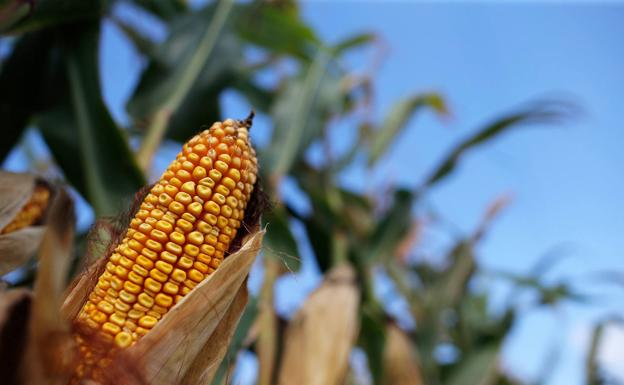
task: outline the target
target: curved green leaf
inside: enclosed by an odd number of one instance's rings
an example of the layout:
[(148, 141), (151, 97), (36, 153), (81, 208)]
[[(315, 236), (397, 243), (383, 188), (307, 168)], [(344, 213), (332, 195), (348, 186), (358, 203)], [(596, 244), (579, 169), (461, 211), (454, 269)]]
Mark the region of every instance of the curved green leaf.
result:
[(370, 240), (370, 246), (368, 254), (369, 261), (376, 262), (380, 262), (389, 258), (393, 257), (397, 247), (409, 231), (412, 220), (412, 208), (414, 197), (413, 193), (407, 190), (395, 190), (394, 202), (391, 208), (386, 212), (384, 216), (377, 224), (375, 231)]
[(258, 46), (264, 47), (272, 53), (288, 54), (303, 60), (310, 61), (314, 58), (314, 48), (319, 45), (319, 41), (312, 29), (304, 23), (296, 10), (282, 8), (265, 3), (257, 3), (241, 8), (235, 23), (238, 34), (244, 39)]
[(570, 113), (569, 106), (557, 103), (552, 103), (546, 102), (540, 105), (530, 107), (497, 120), (481, 129), (458, 144), (441, 162), (424, 182), (422, 188), (424, 189), (438, 182), (452, 173), (461, 157), (469, 150), (486, 143), (495, 138), (499, 135), (513, 128), (526, 124), (530, 124), (551, 123), (559, 121)]
[(272, 111), (275, 123), (271, 144), (267, 150), (262, 153), (264, 166), (268, 169), (272, 177), (277, 177), (283, 175), (289, 171), (297, 159), (302, 156), (302, 152), (312, 140), (318, 136), (322, 129), (324, 120), (329, 108), (336, 102), (336, 96), (340, 95), (336, 88), (336, 81), (325, 82), (327, 66), (330, 58), (325, 52), (319, 51), (313, 62), (307, 69), (304, 78), (289, 82), (285, 89), (280, 93)]
[(375, 164), (388, 149), (399, 133), (405, 128), (407, 123), (414, 113), (424, 108), (430, 108), (439, 115), (447, 115), (447, 108), (443, 99), (439, 94), (432, 93), (428, 94), (418, 95), (402, 100), (394, 105), (386, 117), (381, 127), (374, 135), (372, 139), (368, 163), (371, 165)]
[(361, 33), (350, 37), (332, 46), (332, 50), (336, 55), (340, 55), (351, 49), (357, 48), (372, 42), (377, 38), (376, 34), (372, 33)]

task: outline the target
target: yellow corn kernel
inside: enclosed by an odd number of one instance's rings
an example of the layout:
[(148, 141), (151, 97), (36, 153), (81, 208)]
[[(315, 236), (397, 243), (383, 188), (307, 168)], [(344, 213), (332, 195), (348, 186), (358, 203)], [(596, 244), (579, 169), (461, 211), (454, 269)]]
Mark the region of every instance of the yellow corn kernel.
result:
[(119, 332), (115, 337), (115, 342), (118, 347), (123, 348), (130, 346), (133, 341), (131, 334), (127, 332)]

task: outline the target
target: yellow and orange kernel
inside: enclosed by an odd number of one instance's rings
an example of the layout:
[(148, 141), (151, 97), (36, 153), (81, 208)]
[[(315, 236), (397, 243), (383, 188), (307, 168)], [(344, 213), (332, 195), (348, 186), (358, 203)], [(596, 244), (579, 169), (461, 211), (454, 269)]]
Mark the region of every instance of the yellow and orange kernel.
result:
[(35, 224), (41, 220), (48, 206), (50, 197), (50, 190), (45, 184), (37, 184), (34, 189), (30, 198), (13, 219), (5, 227), (0, 230), (0, 234), (4, 234), (16, 231)]
[(120, 349), (130, 346), (157, 324), (167, 311), (217, 268), (227, 252), (244, 218), (244, 210), (250, 198), (256, 178), (257, 164), (255, 152), (248, 139), (249, 124), (228, 119), (222, 123), (218, 122), (186, 143), (182, 150), (146, 196), (135, 215), (121, 243), (115, 248), (93, 290), (78, 316), (78, 320), (110, 336)]

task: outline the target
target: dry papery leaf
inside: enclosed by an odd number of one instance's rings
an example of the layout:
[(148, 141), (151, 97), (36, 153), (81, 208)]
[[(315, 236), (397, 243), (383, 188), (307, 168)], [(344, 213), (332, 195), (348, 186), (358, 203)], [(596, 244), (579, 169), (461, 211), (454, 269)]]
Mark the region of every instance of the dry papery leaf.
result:
[(354, 269), (349, 264), (342, 264), (331, 270), (320, 287), (309, 297), (287, 326), (278, 383), (282, 385), (335, 385), (342, 384), (348, 369), (349, 357), (359, 329), (358, 305), (360, 300), (360, 294)]
[(395, 324), (391, 322), (386, 326), (386, 342), (383, 355), (384, 371), (384, 377), (383, 384), (388, 385), (423, 385), (422, 374), (419, 365), (419, 361), (408, 335)]
[(50, 215), (39, 253), (39, 265), (37, 277), (35, 283), (29, 325), (27, 350), (22, 371), (25, 384), (41, 385), (48, 384), (65, 384), (70, 373), (69, 368), (73, 359), (74, 345), (69, 323), (63, 318), (59, 310), (63, 300), (63, 294), (69, 269), (74, 237), (73, 225), (74, 219), (73, 203), (64, 191), (57, 194), (50, 208)]
[(0, 276), (10, 272), (25, 264), (36, 252), (40, 244), (45, 230), (44, 226), (31, 226), (6, 234), (0, 234)]
[(22, 174), (0, 171), (0, 276), (5, 274), (17, 268), (25, 263), (28, 259), (34, 255), (40, 244), (44, 232), (44, 228), (38, 225), (28, 226), (2, 235), (1, 230), (10, 224), (30, 199), (37, 184), (43, 182), (35, 176), (30, 174)]

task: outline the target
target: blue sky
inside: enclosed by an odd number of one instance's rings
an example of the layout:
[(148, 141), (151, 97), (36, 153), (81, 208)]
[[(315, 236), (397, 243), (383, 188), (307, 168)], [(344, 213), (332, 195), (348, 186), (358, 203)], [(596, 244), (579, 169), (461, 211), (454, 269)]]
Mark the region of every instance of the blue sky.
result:
[[(563, 354), (549, 385), (574, 385), (582, 383), (583, 353), (591, 325), (596, 320), (624, 308), (623, 292), (587, 279), (589, 272), (623, 268), (624, 235), (624, 180), (622, 176), (624, 132), (621, 115), (624, 110), (624, 6), (613, 4), (575, 5), (527, 3), (502, 4), (494, 1), (477, 4), (394, 2), (332, 2), (310, 1), (302, 3), (303, 16), (327, 42), (336, 42), (358, 32), (369, 31), (380, 35), (382, 50), (374, 49), (350, 54), (347, 65), (364, 72), (372, 61), (378, 60), (373, 115), (380, 121), (392, 104), (403, 97), (430, 90), (443, 93), (452, 111), (452, 119), (442, 122), (427, 112), (416, 117), (371, 178), (356, 169), (344, 176), (343, 183), (353, 188), (367, 190), (388, 180), (414, 187), (454, 143), (491, 119), (539, 97), (558, 97), (576, 102), (583, 110), (573, 121), (554, 127), (539, 126), (518, 130), (469, 155), (453, 178), (439, 185), (426, 198), (457, 232), (469, 233), (475, 226), (488, 204), (502, 193), (513, 193), (513, 203), (495, 224), (479, 250), (479, 261), (487, 270), (525, 272), (545, 254), (555, 249), (568, 256), (547, 275), (552, 280), (566, 278), (577, 279), (583, 289), (600, 296), (600, 306), (563, 305), (554, 310), (533, 311), (523, 318), (505, 346), (503, 365), (519, 377), (534, 379), (551, 343), (563, 345)], [(126, 122), (125, 101), (132, 91), (143, 63), (119, 31), (107, 23), (103, 30), (101, 63), (104, 96), (117, 121)], [(314, 267), (307, 264), (300, 278), (281, 281), (280, 307), (291, 311), (319, 281)], [(612, 329), (602, 357), (612, 371), (624, 380), (624, 365), (617, 365), (619, 357), (624, 357), (624, 331)], [(223, 99), (226, 116), (244, 116), (250, 107), (230, 93)], [(425, 233), (424, 251), (441, 251), (441, 232), (431, 229)], [(482, 282), (500, 300), (507, 288), (498, 282)], [(149, 20), (136, 19), (157, 36), (164, 37), (164, 32)], [(178, 150), (170, 147), (158, 163), (161, 169)], [(88, 211), (81, 210), (84, 227), (91, 220)], [(21, 163), (17, 153), (12, 164)], [(269, 123), (261, 118), (259, 128)]]

